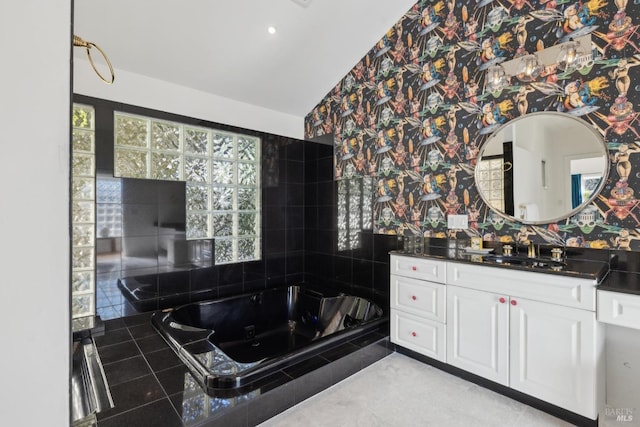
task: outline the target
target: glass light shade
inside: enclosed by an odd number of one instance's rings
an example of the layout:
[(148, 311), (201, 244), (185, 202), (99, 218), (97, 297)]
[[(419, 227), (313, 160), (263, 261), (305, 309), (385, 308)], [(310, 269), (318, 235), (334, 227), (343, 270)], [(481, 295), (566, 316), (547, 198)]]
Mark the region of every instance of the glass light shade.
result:
[(504, 69), (500, 64), (489, 67), (487, 70), (486, 79), (486, 90), (492, 93), (501, 91), (505, 87), (509, 84), (509, 82)]
[(523, 82), (532, 82), (536, 80), (544, 68), (538, 61), (537, 56), (533, 54), (521, 56), (517, 69), (518, 71), (516, 75), (519, 80)]
[(584, 53), (579, 42), (569, 41), (570, 42), (563, 43), (560, 48), (560, 52), (557, 57), (556, 64), (557, 69), (564, 71), (573, 68), (576, 64), (578, 60)]

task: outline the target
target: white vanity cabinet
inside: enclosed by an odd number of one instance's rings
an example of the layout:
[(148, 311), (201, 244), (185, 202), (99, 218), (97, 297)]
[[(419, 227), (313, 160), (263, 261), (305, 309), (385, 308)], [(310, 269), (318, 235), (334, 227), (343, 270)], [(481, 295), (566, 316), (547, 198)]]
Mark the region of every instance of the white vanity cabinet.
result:
[(596, 419), (599, 411), (604, 405), (604, 390), (602, 354), (604, 335), (595, 315), (595, 281), (515, 270), (448, 262), (446, 275), (447, 291), (447, 363), (566, 409), (591, 419)]
[(446, 358), (445, 345), (446, 330), (445, 323), (445, 262), (420, 258), (391, 255), (391, 299), (390, 340), (396, 344), (437, 360), (444, 362)]
[(602, 290), (598, 292), (598, 320), (602, 322), (608, 323), (613, 325), (622, 326), (634, 329), (640, 329), (640, 295), (628, 294), (629, 293), (614, 292)]

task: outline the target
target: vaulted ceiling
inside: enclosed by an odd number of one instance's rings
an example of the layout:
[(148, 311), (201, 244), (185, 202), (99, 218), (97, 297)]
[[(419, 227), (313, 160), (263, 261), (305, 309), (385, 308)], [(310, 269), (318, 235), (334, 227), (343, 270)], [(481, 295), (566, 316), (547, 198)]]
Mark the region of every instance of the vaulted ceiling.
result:
[[(105, 51), (116, 68), (300, 117), (305, 116), (351, 69), (404, 13), (414, 4), (414, 0), (188, 0), (75, 0), (74, 33), (97, 44)], [(85, 57), (84, 49), (74, 49), (74, 55)], [(266, 30), (272, 25), (277, 32), (272, 35)]]

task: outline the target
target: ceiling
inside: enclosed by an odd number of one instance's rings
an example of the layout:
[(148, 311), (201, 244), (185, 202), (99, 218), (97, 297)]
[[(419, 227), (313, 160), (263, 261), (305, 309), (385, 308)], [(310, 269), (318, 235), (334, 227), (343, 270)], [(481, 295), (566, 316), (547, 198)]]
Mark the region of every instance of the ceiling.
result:
[[(74, 33), (88, 41), (94, 42), (106, 52), (116, 70), (124, 70), (303, 118), (411, 7), (416, 0), (105, 0), (75, 0)], [(74, 49), (74, 55), (85, 58), (84, 49)], [(269, 26), (276, 26), (277, 34), (271, 35), (266, 31)]]

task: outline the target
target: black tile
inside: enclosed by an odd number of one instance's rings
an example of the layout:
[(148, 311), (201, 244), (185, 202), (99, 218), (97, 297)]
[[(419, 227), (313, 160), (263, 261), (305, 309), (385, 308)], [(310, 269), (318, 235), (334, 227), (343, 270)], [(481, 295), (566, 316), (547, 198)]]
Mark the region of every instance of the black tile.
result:
[[(135, 203), (131, 204), (122, 204), (122, 235), (125, 239), (123, 244), (127, 243), (127, 238), (131, 237), (152, 236), (157, 236), (158, 232), (158, 206), (155, 204), (146, 204)], [(123, 250), (127, 247), (123, 245)]]
[(339, 256), (334, 258), (334, 262), (335, 276), (336, 280), (339, 280), (344, 282), (351, 283), (353, 278), (352, 273), (352, 259), (345, 257)]
[(104, 335), (95, 337), (94, 341), (96, 345), (100, 350), (101, 347), (120, 343), (132, 339), (132, 338), (128, 330), (126, 328), (112, 331), (106, 331)]
[(174, 394), (184, 390), (185, 380), (185, 376), (188, 372), (187, 367), (183, 365), (180, 365), (161, 371), (155, 373), (160, 383), (168, 395)]
[(289, 275), (302, 274), (304, 266), (304, 258), (301, 251), (300, 253), (295, 255), (287, 256), (286, 261), (286, 275), (289, 276)]
[(136, 343), (132, 340), (108, 346), (104, 346), (99, 349), (98, 353), (103, 364), (106, 364), (137, 356), (139, 356), (140, 352)]
[(168, 348), (161, 350), (147, 353), (146, 352), (144, 356), (153, 371), (155, 372), (174, 367), (183, 364), (173, 350)]
[(262, 280), (246, 281), (243, 284), (243, 292), (252, 292), (262, 290), (264, 290), (266, 286), (265, 284), (265, 280), (263, 278)]
[(286, 171), (287, 176), (286, 179), (289, 184), (295, 183), (299, 184), (304, 182), (304, 163), (300, 161), (288, 161), (287, 164), (287, 173)]
[(170, 272), (158, 274), (158, 291), (161, 296), (163, 295), (181, 293), (188, 293), (190, 288), (190, 271), (173, 271), (175, 272)]
[(147, 323), (129, 327), (129, 330), (132, 336), (136, 339), (144, 338), (150, 336), (156, 335), (157, 333), (151, 324), (149, 319)]
[(300, 251), (304, 249), (304, 229), (300, 228), (292, 229), (290, 228), (285, 230), (286, 246), (286, 252), (293, 251)]
[(373, 257), (375, 261), (382, 262), (389, 262), (389, 252), (398, 248), (398, 241), (397, 236), (389, 235), (374, 234), (373, 239), (373, 244), (374, 252)]
[(142, 356), (137, 356), (132, 358), (127, 359), (107, 364), (104, 364), (104, 371), (109, 385), (114, 386), (150, 374), (151, 372), (146, 362)]
[(157, 204), (157, 181), (153, 180), (122, 178), (122, 203), (127, 204), (133, 203), (144, 204)]
[(166, 343), (162, 337), (154, 331), (154, 335), (147, 336), (142, 338), (137, 338), (136, 342), (140, 349), (144, 354), (168, 348)]
[(302, 161), (304, 158), (304, 147), (306, 143), (305, 141), (297, 140), (292, 139), (290, 143), (286, 145), (285, 153), (288, 160), (293, 160)]
[(277, 229), (265, 229), (264, 241), (265, 251), (266, 253), (283, 252), (286, 250), (286, 234), (284, 228)]
[(168, 398), (166, 398), (137, 408), (131, 411), (100, 421), (99, 427), (138, 427), (142, 426), (165, 427), (182, 427), (183, 425), (181, 420), (178, 416)]
[(317, 181), (317, 162), (316, 157), (308, 156), (304, 156), (306, 157), (304, 165), (304, 172), (305, 182), (309, 183)]
[(263, 394), (259, 398), (249, 401), (247, 410), (249, 426), (254, 426), (278, 414), (295, 405), (294, 385), (289, 382), (284, 384), (279, 384), (277, 388)]
[(286, 368), (283, 370), (286, 374), (295, 379), (305, 375), (317, 369), (330, 363), (327, 359), (319, 356), (315, 356), (311, 358)]
[(359, 347), (351, 343), (347, 343), (340, 344), (340, 345), (331, 349), (325, 351), (320, 354), (320, 356), (329, 360), (334, 361), (339, 359), (359, 349)]
[(334, 205), (334, 181), (326, 181), (318, 183), (318, 205)]
[(99, 420), (111, 417), (115, 415), (162, 398), (166, 395), (153, 375), (147, 375), (142, 377), (123, 383), (114, 386), (110, 385), (110, 389), (114, 403), (114, 408), (101, 411), (98, 415)]
[(222, 285), (218, 287), (218, 297), (222, 298), (223, 297), (231, 296), (236, 295), (243, 293), (243, 283), (236, 283), (234, 284), (228, 284)]
[(308, 398), (324, 390), (334, 384), (332, 377), (330, 365), (325, 365), (300, 377), (293, 381), (295, 401), (299, 403)]
[(353, 283), (359, 286), (371, 288), (373, 287), (373, 268), (374, 263), (366, 260), (354, 259), (352, 264), (353, 274)]
[(305, 202), (304, 193), (304, 188), (305, 188), (303, 184), (296, 183), (292, 183), (287, 185), (287, 195), (286, 202), (287, 206), (304, 206)]
[(271, 257), (266, 260), (266, 269), (267, 277), (282, 276), (286, 274), (286, 258), (281, 256), (277, 257)]
[(243, 263), (243, 273), (245, 282), (249, 281), (264, 280), (266, 273), (266, 263), (262, 260), (260, 261), (256, 261)]
[(286, 211), (286, 228), (304, 228), (304, 208), (301, 206), (287, 206)]
[(334, 175), (333, 162), (333, 157), (324, 157), (318, 159), (317, 169), (317, 173), (318, 181), (331, 181)]
[(104, 322), (105, 330), (106, 332), (115, 331), (115, 330), (125, 328), (126, 326), (124, 319), (120, 318), (116, 319), (114, 319), (108, 320)]
[(219, 270), (217, 267), (208, 267), (206, 268), (202, 268), (194, 269), (190, 271), (190, 288), (192, 292), (195, 291), (215, 288), (219, 282), (219, 278), (218, 274)]
[(237, 283), (242, 282), (243, 278), (243, 267), (241, 263), (236, 263), (232, 264), (228, 264), (219, 266), (219, 279), (221, 286), (229, 283)]

